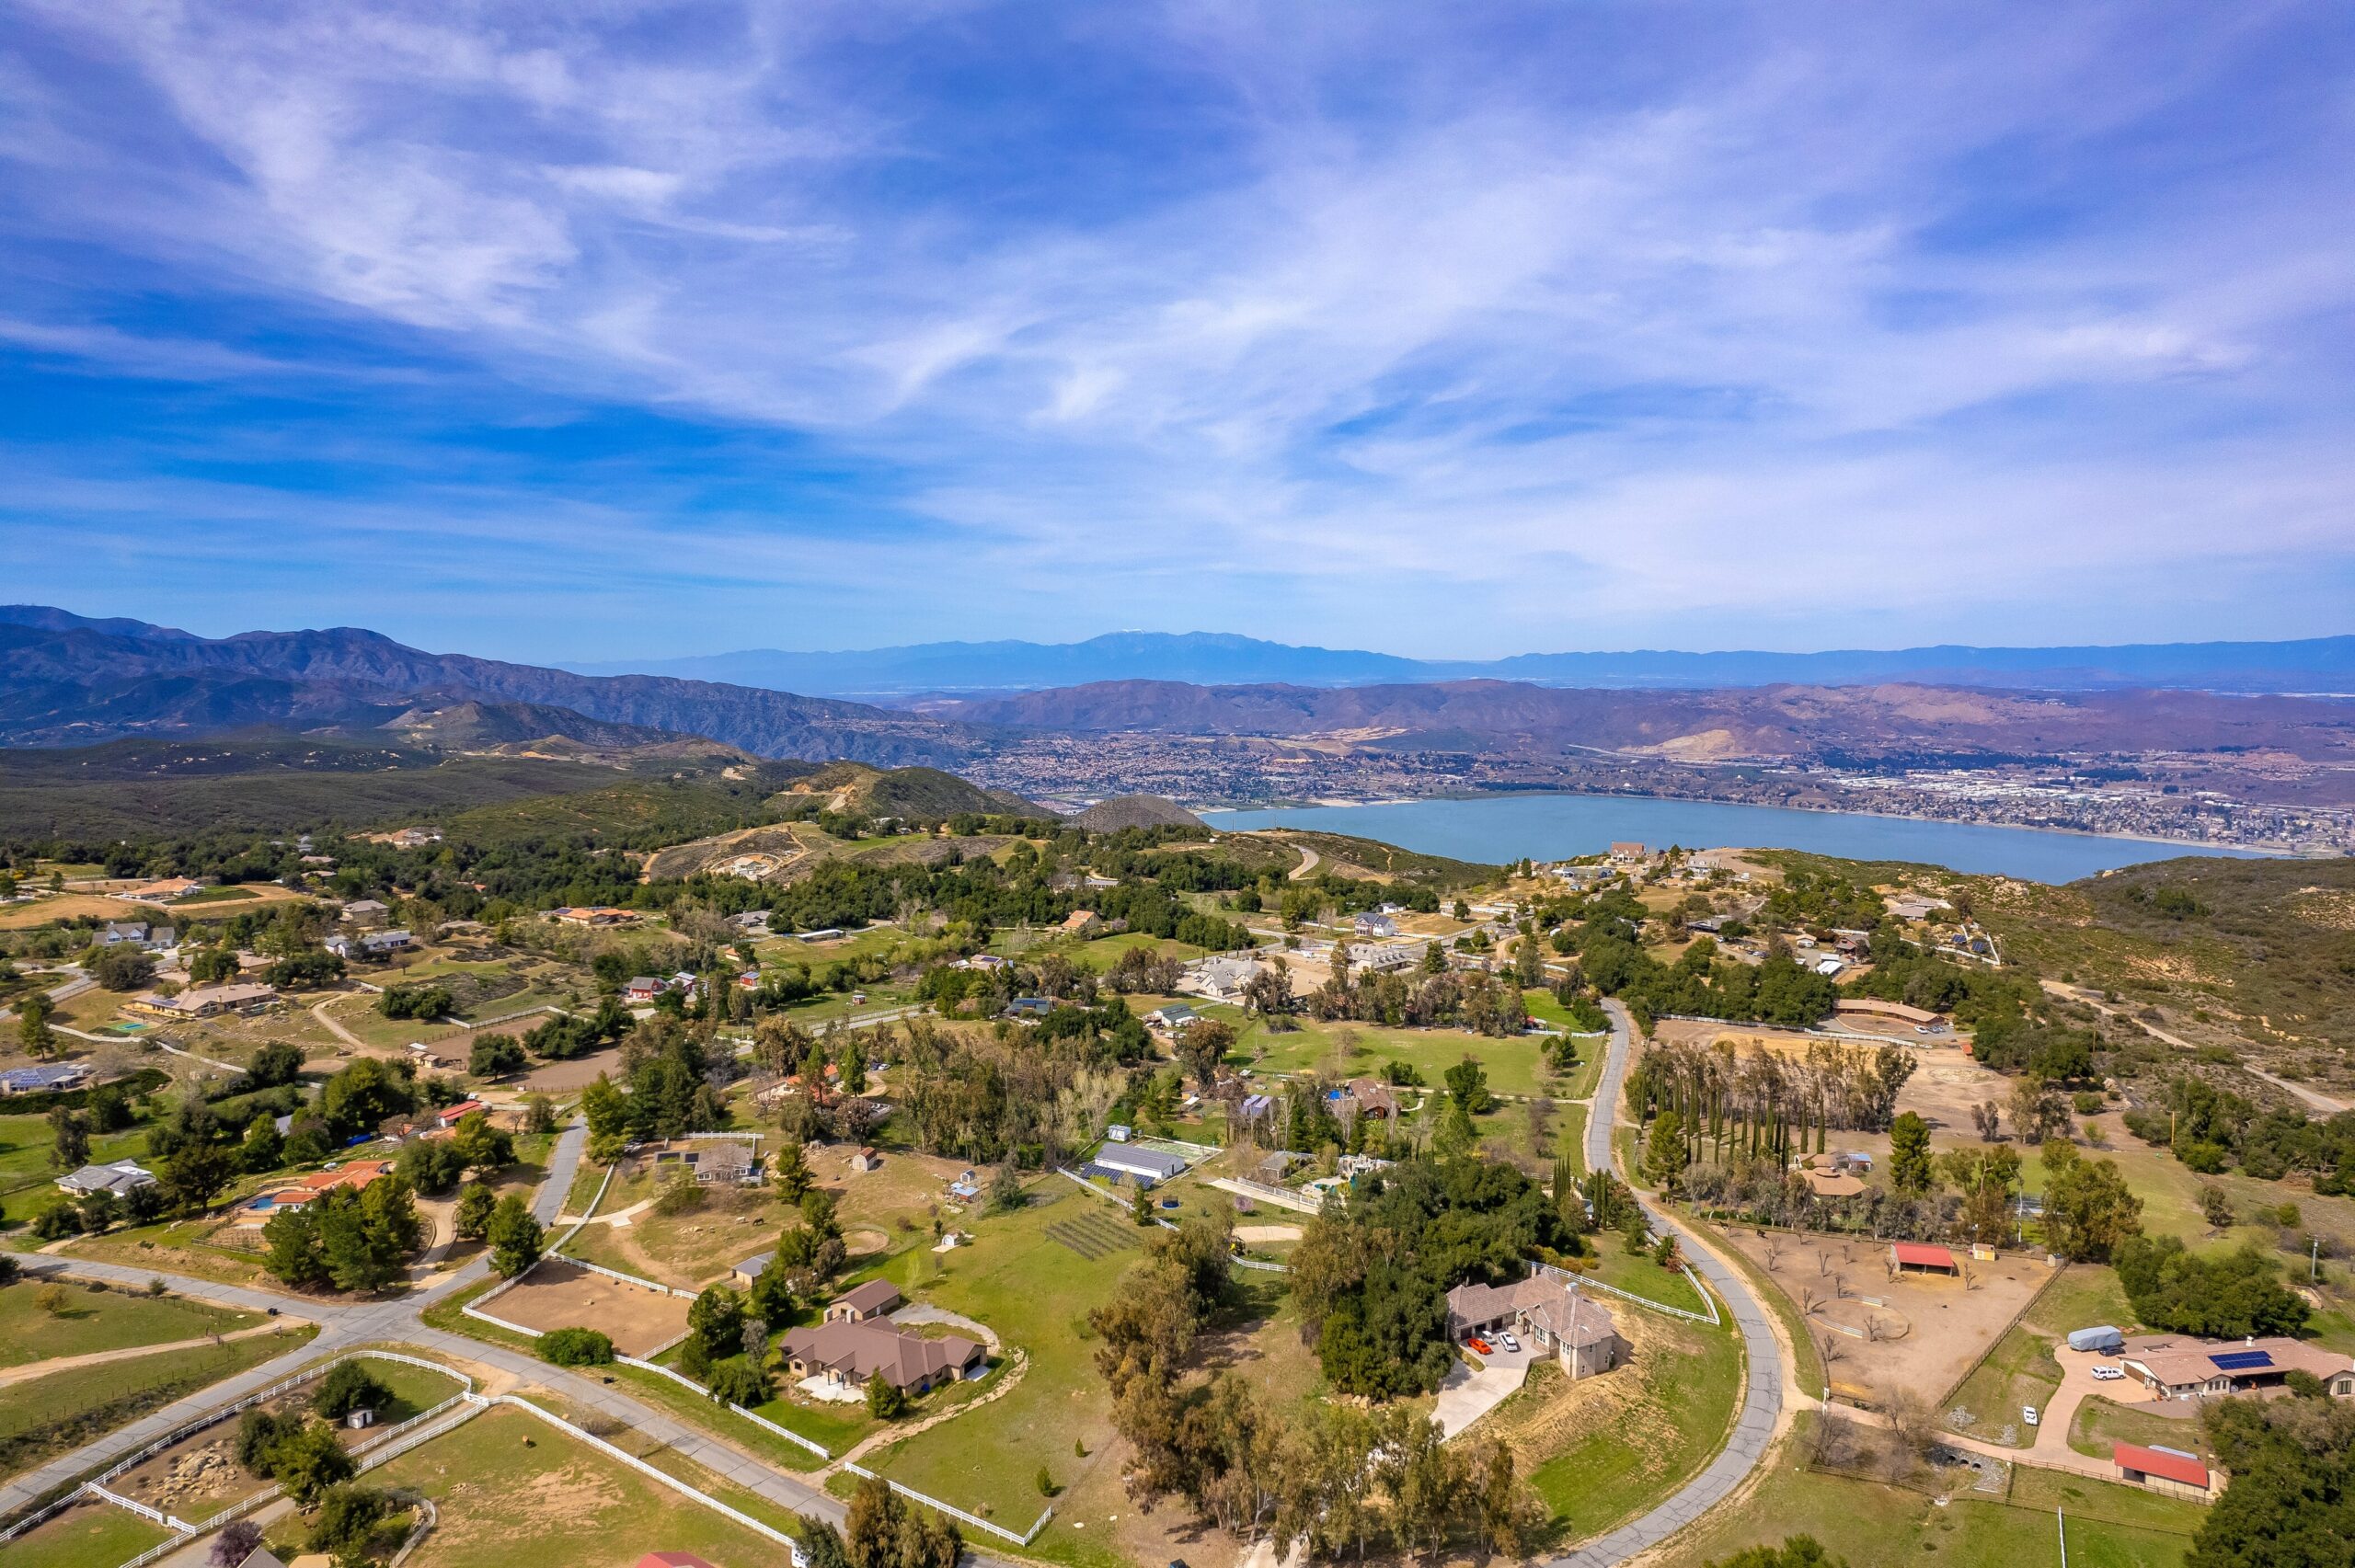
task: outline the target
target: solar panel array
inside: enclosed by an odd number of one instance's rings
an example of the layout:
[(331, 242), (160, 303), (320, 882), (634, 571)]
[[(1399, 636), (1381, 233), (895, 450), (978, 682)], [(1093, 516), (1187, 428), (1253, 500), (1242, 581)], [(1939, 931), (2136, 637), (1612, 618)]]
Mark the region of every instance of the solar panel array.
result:
[(2212, 1354), (2209, 1358), (2220, 1370), (2237, 1371), (2270, 1367), (2273, 1363), (2269, 1352), (2257, 1350)]

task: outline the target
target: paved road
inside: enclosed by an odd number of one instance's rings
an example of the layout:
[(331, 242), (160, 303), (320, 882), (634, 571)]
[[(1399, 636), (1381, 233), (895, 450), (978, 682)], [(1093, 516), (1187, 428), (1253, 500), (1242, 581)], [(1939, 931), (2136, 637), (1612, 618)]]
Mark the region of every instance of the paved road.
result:
[[(1765, 1310), (1741, 1277), (1696, 1242), (1684, 1249), (1689, 1260), (1728, 1306), (1746, 1345), (1747, 1379), (1741, 1412), (1727, 1445), (1703, 1472), (1654, 1510), (1553, 1562), (1549, 1568), (1608, 1568), (1656, 1545), (1728, 1497), (1752, 1470), (1765, 1460), (1782, 1407), (1785, 1379), (1783, 1357)], [(1628, 1014), (1618, 1003), (1605, 1002), (1612, 1023), (1608, 1052), (1588, 1121), (1586, 1152), (1590, 1169), (1613, 1169), (1612, 1142), (1630, 1048)], [(1685, 1232), (1672, 1219), (1647, 1208), (1653, 1228)]]

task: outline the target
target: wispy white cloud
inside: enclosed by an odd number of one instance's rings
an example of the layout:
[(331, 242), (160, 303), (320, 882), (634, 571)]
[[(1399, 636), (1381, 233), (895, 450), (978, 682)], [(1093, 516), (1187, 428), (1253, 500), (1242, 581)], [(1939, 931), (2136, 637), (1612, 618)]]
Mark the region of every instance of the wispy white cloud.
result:
[[(520, 6), (36, 4), (10, 77), (29, 88), (0, 138), (29, 235), (181, 269), (188, 284), (410, 333), (537, 399), (582, 397), (806, 437), (792, 461), (868, 479), (879, 500), (865, 537), (827, 529), (823, 554), (876, 567), (956, 539), (959, 579), (901, 582), (954, 633), (1086, 633), (1132, 615), (1055, 601), (1074, 573), (1171, 604), (1173, 623), (1313, 618), (1304, 635), (1476, 653), (1561, 641), (1563, 599), (1608, 597), (1613, 624), (1674, 644), (1682, 616), (1788, 615), (1839, 641), (1857, 610), (1943, 636), (1997, 621), (2015, 630), (2074, 598), (2123, 635), (2137, 616), (2108, 584), (2235, 632), (2279, 624), (2277, 611), (2219, 604), (2217, 582), (2355, 577), (2346, 437), (2353, 175), (2331, 152), (2351, 112), (2332, 86), (2355, 48), (2328, 6), (1978, 7), (1262, 6), (1012, 14), (982, 4)], [(105, 286), (57, 286), (0, 339), (135, 375), (270, 377), (288, 352), (118, 330)], [(773, 594), (814, 591), (810, 520), (789, 509), (681, 517), (711, 502), (652, 483), (609, 513), (614, 538), (694, 542), (757, 565)], [(581, 523), (559, 495), (512, 514), (569, 544)], [(86, 77), (44, 82), (32, 48)], [(483, 475), (482, 493), (513, 508), (509, 475)], [(1168, 597), (1214, 576), (1215, 601)]]

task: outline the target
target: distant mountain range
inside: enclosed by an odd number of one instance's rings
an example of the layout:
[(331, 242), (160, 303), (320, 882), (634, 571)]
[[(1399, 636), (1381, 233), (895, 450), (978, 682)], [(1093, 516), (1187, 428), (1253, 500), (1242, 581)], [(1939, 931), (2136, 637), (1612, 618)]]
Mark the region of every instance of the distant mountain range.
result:
[(651, 676), (602, 677), (411, 648), (373, 632), (350, 628), (247, 633), (215, 640), (133, 621), (88, 619), (46, 606), (0, 606), (0, 745), (72, 746), (133, 737), (213, 734), (255, 727), (364, 734), (390, 731), (405, 738), (472, 747), (553, 736), (599, 747), (672, 736), (702, 737), (764, 757), (953, 765), (972, 754), (973, 738), (955, 727), (923, 715), (759, 689)]
[(1274, 683), (1326, 688), (1487, 679), (1565, 688), (1694, 690), (1775, 685), (1921, 684), (2067, 691), (2164, 688), (2243, 692), (2355, 693), (2355, 635), (2275, 642), (2226, 642), (2030, 647), (1931, 647), (1809, 653), (1650, 651), (1529, 654), (1491, 661), (1421, 660), (1373, 652), (1294, 646), (1223, 634), (1119, 633), (1066, 645), (1010, 641), (925, 644), (851, 652), (745, 651), (687, 658), (577, 666), (580, 673), (655, 675), (885, 702), (918, 695), (1016, 692), (1120, 681), (1156, 681), (1213, 685)]
[[(1073, 736), (1335, 737), (1380, 750), (1561, 758), (1604, 750), (1670, 761), (2016, 758), (2175, 749), (2244, 755), (2272, 750), (2335, 767), (2355, 760), (2355, 704), (2254, 690), (2261, 667), (2283, 678), (2301, 657), (2312, 678), (2355, 640), (2100, 650), (2002, 650), (2016, 676), (2067, 653), (2103, 653), (2106, 671), (2142, 670), (2140, 689), (2025, 690), (2026, 681), (1961, 686), (1858, 680), (1762, 684), (1732, 678), (1715, 687), (1557, 686), (1497, 679), (1344, 681), (1358, 655), (1221, 637), (1105, 639), (1041, 652), (1057, 659), (1149, 661), (1161, 654), (1256, 670), (1302, 656), (1316, 680), (1187, 681), (1124, 679), (957, 696), (941, 650), (910, 650), (901, 668), (935, 695), (902, 695), (893, 707), (663, 674), (596, 675), (413, 649), (371, 631), (345, 628), (201, 637), (176, 629), (26, 606), (0, 608), (0, 746), (73, 747), (122, 739), (195, 738), (262, 728), (452, 755), (710, 757), (710, 741), (754, 757), (960, 770)], [(2230, 667), (2242, 680), (2230, 692), (2165, 688), (2157, 671), (2188, 672), (2203, 658), (2210, 686)], [(1899, 655), (1561, 656), (1736, 661), (1900, 658)], [(1049, 673), (1004, 651), (1029, 645), (979, 645), (984, 670)], [(1111, 794), (1134, 783), (1109, 774), (1092, 781)]]
[(1765, 758), (1819, 761), (1914, 755), (1926, 764), (1951, 757), (2032, 757), (2086, 752), (2279, 750), (2313, 761), (2355, 761), (2355, 706), (2344, 701), (2185, 691), (2035, 692), (1943, 688), (1916, 685), (1728, 687), (1706, 691), (1559, 690), (1522, 682), (1475, 681), (1338, 688), (1258, 684), (1221, 687), (1132, 680), (1001, 696), (926, 701), (925, 711), (991, 733), (1217, 737), (1348, 736), (1372, 749), (1477, 752), (1606, 750), (1693, 761)]

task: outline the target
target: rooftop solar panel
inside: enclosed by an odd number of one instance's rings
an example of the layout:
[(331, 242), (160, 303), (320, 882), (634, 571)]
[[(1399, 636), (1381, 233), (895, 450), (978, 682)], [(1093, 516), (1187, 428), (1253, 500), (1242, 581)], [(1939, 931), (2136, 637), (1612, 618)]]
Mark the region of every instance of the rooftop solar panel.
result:
[(2262, 1351), (2239, 1351), (2212, 1355), (2209, 1357), (2219, 1369), (2232, 1371), (2270, 1367), (2273, 1361), (2269, 1352)]

